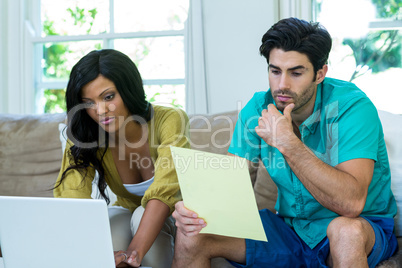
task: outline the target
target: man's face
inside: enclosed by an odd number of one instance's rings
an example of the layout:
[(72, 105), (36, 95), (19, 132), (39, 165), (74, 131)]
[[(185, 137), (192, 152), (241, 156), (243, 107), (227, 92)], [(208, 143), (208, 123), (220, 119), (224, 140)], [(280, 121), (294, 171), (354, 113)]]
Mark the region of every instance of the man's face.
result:
[(270, 52), (269, 59), (269, 82), (273, 98), (274, 98), (278, 110), (283, 111), (285, 107), (291, 103), (295, 104), (293, 111), (294, 113), (313, 112), (317, 86), (324, 78), (320, 72), (322, 69), (315, 75), (313, 66), (306, 55), (295, 51), (286, 51), (275, 48)]

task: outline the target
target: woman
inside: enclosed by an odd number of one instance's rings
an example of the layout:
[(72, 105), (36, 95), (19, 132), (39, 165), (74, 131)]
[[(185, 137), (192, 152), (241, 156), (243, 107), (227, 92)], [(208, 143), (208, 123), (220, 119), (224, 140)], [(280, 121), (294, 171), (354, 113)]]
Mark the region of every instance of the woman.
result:
[(169, 145), (189, 148), (188, 131), (188, 117), (184, 112), (178, 109), (152, 105), (146, 101), (141, 78), (135, 64), (124, 54), (115, 50), (105, 49), (91, 52), (82, 58), (72, 69), (66, 92), (68, 119), (67, 133), (68, 139), (59, 176), (54, 191), (54, 197), (83, 198), (91, 198), (92, 184), (96, 173), (99, 173), (97, 185), (101, 196), (109, 203), (109, 199), (105, 191), (107, 185), (117, 195), (117, 201), (109, 210), (113, 242), (115, 253), (115, 262), (117, 267), (138, 267), (140, 264), (157, 268), (170, 267), (173, 256), (173, 248), (175, 227), (171, 216), (175, 203), (181, 199), (177, 177), (171, 155)]

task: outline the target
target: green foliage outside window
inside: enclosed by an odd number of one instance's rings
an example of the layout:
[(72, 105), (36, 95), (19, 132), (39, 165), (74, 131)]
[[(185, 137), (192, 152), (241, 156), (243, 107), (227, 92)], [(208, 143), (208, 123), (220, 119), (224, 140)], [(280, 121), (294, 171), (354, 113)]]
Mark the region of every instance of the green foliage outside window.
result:
[[(349, 82), (363, 75), (370, 70), (374, 73), (382, 72), (392, 67), (402, 67), (402, 59), (401, 54), (402, 48), (401, 44), (402, 40), (398, 30), (385, 30), (381, 31), (374, 31), (370, 32), (363, 38), (346, 38), (343, 40), (343, 44), (348, 45), (352, 50), (356, 65), (355, 70), (351, 76)], [(402, 19), (402, 0), (372, 0), (372, 3), (376, 6), (377, 16), (384, 19)]]
[[(46, 43), (43, 47), (43, 53), (45, 61), (45, 65), (43, 69), (44, 75), (53, 78), (59, 78), (67, 76), (68, 72), (64, 66), (66, 61), (65, 55), (69, 52), (68, 46), (63, 44), (59, 44), (55, 43), (57, 44), (46, 45)], [(58, 35), (53, 25), (55, 23), (46, 19), (43, 26), (44, 32), (47, 35)]]
[[(68, 79), (70, 71), (66, 66), (67, 56), (71, 51), (68, 44), (62, 43), (53, 43), (51, 44), (44, 44), (43, 47), (44, 62), (43, 75), (49, 79)], [(54, 113), (66, 111), (65, 94), (65, 89), (45, 89), (44, 93), (45, 102), (44, 113)], [(76, 7), (75, 10), (68, 8), (69, 13), (74, 20), (74, 25), (78, 25), (81, 27), (86, 27), (87, 34), (90, 34), (92, 27), (94, 21), (97, 13), (96, 9), (92, 9), (87, 12), (83, 9)], [(60, 35), (53, 26), (54, 22), (46, 18), (43, 24), (43, 30), (46, 35)], [(99, 43), (97, 49), (101, 48)]]
[(372, 0), (372, 3), (375, 4), (377, 11), (377, 16), (381, 18), (402, 19), (402, 1), (400, 0)]
[(56, 112), (66, 111), (65, 92), (65, 90), (55, 89), (49, 89), (44, 91), (44, 96), (46, 100), (45, 107), (44, 106), (45, 113), (58, 113)]
[[(398, 35), (398, 31), (377, 31), (368, 34), (365, 38), (359, 39), (346, 39), (342, 42), (353, 49), (353, 55), (355, 59), (357, 67), (349, 80), (351, 81), (358, 77), (363, 75), (370, 70), (374, 73), (382, 72), (392, 67), (402, 67), (401, 60), (401, 46), (402, 38)], [(370, 68), (360, 68), (367, 65)]]
[(85, 9), (82, 9), (78, 7), (75, 7), (75, 11), (70, 8), (66, 9), (70, 14), (73, 19), (74, 17), (74, 25), (78, 25), (81, 27), (85, 27), (88, 23), (89, 27), (87, 25), (87, 34), (90, 34), (97, 12), (96, 8), (94, 9), (88, 10), (86, 13)]

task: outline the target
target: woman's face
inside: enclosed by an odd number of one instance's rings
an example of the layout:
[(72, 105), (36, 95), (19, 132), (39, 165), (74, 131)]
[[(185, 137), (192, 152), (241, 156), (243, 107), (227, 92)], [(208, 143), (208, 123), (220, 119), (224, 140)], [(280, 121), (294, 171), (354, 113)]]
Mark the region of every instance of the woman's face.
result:
[(89, 116), (103, 128), (107, 133), (116, 133), (124, 127), (125, 122), (131, 115), (124, 103), (117, 89), (112, 81), (99, 74), (97, 78), (85, 85), (82, 89), (81, 94), (82, 102), (87, 105), (86, 110)]

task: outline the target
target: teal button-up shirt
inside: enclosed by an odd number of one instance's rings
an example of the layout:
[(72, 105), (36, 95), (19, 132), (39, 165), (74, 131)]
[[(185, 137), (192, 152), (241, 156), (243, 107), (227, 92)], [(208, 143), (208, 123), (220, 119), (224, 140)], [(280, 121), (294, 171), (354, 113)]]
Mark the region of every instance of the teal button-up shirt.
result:
[[(365, 94), (352, 83), (329, 78), (325, 78), (323, 82), (318, 86), (313, 114), (299, 126), (302, 142), (322, 161), (332, 166), (355, 158), (366, 158), (375, 160), (374, 172), (362, 216), (395, 217), (397, 209), (395, 200), (391, 191), (391, 181), (389, 164), (382, 127), (376, 108)], [(275, 208), (289, 226), (291, 226), (306, 244), (313, 248), (325, 237), (328, 224), (339, 215), (327, 209), (317, 202), (292, 171), (281, 153), (275, 148), (268, 145), (256, 134), (255, 129), (262, 111), (269, 104), (275, 104), (270, 91), (265, 92), (257, 92), (240, 113), (228, 152), (255, 162), (261, 159), (278, 188), (278, 197)]]

